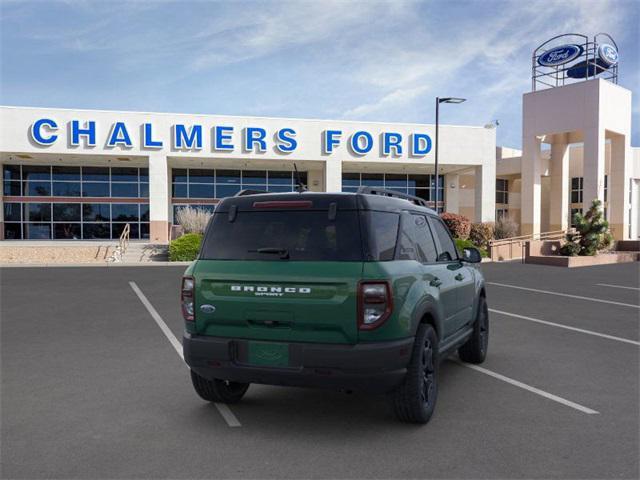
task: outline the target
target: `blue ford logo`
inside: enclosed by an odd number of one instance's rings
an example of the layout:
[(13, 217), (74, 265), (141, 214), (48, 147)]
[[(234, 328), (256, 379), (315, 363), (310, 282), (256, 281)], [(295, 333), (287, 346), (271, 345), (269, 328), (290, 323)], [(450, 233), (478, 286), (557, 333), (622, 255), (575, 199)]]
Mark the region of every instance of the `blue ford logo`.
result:
[(598, 56), (600, 60), (609, 66), (615, 65), (618, 61), (618, 53), (617, 49), (613, 46), (609, 44), (601, 44), (598, 49)]
[(200, 308), (203, 313), (207, 313), (209, 314), (214, 313), (216, 309), (215, 306), (208, 304), (202, 304)]
[(538, 57), (538, 65), (550, 67), (561, 65), (569, 62), (575, 59), (581, 55), (583, 51), (583, 47), (578, 45), (570, 44), (559, 46), (552, 49), (548, 50)]

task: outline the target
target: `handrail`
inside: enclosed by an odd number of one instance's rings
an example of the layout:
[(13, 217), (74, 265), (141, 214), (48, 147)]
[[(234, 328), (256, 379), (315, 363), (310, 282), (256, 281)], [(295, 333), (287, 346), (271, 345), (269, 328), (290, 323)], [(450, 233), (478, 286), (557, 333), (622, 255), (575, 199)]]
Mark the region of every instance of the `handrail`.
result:
[(546, 240), (556, 238), (561, 238), (565, 236), (569, 232), (573, 231), (573, 228), (568, 230), (558, 230), (554, 231), (542, 232), (532, 234), (513, 237), (501, 239), (490, 240), (489, 245), (492, 246), (496, 246), (503, 245), (511, 243), (529, 241), (542, 240)]
[(130, 225), (131, 224), (127, 223), (124, 228), (119, 238), (119, 247), (121, 251), (122, 256), (123, 255), (128, 247), (130, 239)]
[(115, 249), (111, 256), (107, 258), (107, 262), (118, 262), (122, 261), (122, 259), (129, 245), (130, 239), (130, 230), (131, 228), (128, 222), (123, 229), (122, 233), (119, 237), (118, 245)]
[[(527, 248), (532, 241), (557, 240), (565, 238), (568, 233), (575, 233), (575, 229), (571, 228), (566, 230), (561, 230), (542, 232), (496, 240), (489, 241), (490, 255), (493, 260), (502, 259), (503, 254), (510, 259), (521, 258), (524, 263), (527, 253)], [(518, 257), (516, 252), (520, 249), (520, 256)], [(507, 253), (504, 248), (498, 247), (506, 247)]]

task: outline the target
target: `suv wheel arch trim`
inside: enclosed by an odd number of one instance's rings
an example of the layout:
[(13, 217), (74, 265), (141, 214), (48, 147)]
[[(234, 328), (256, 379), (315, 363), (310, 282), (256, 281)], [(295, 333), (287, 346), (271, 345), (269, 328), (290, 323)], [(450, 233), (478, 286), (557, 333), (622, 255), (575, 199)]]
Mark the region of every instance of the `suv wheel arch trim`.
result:
[[(442, 322), (437, 310), (433, 304), (429, 303), (430, 304), (423, 305), (416, 310), (412, 327), (412, 335), (415, 335), (420, 324), (425, 323), (432, 325), (439, 339), (443, 338), (442, 337)], [(426, 317), (430, 317), (431, 321), (424, 321)]]

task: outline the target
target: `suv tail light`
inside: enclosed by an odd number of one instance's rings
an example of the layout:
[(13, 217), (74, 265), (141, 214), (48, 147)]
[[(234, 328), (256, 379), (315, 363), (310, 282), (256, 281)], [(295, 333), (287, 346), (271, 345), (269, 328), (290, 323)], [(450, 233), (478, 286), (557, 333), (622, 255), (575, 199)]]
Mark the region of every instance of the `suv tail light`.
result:
[(195, 320), (194, 315), (194, 303), (195, 281), (193, 277), (189, 276), (182, 277), (181, 296), (181, 303), (182, 313), (185, 321), (189, 321), (193, 322)]
[(393, 300), (389, 283), (385, 281), (380, 282), (362, 282), (359, 284), (358, 297), (358, 328), (361, 330), (372, 330), (377, 328), (387, 320), (391, 314), (393, 309)]

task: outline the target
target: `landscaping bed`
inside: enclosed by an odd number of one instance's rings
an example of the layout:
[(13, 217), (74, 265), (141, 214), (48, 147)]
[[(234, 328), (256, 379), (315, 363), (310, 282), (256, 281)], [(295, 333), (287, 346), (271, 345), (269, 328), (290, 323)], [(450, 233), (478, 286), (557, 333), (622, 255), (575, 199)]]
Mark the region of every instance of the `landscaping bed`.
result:
[(636, 262), (640, 260), (640, 253), (636, 252), (614, 252), (610, 253), (604, 253), (593, 256), (571, 256), (549, 255), (532, 255), (525, 258), (525, 263), (530, 264), (537, 264), (573, 268), (609, 264)]

